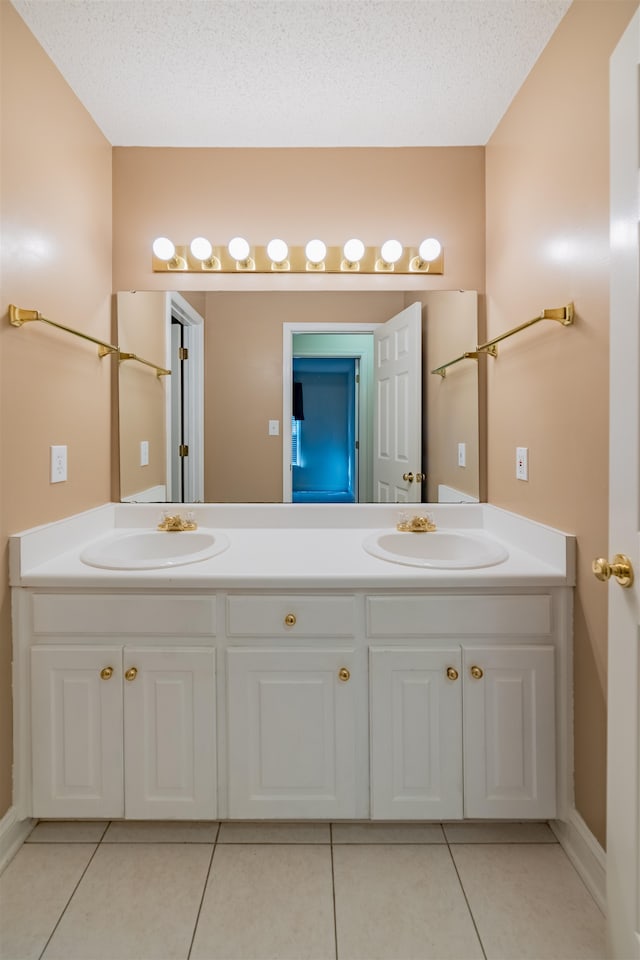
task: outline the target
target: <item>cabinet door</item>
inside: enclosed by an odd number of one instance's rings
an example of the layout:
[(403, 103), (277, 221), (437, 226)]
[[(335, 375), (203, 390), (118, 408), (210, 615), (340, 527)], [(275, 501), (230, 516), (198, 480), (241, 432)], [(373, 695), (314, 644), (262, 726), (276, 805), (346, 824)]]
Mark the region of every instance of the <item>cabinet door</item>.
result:
[(227, 651), (228, 679), (229, 813), (232, 818), (263, 818), (356, 817), (356, 685), (365, 679), (353, 676), (354, 650), (261, 649), (235, 648)]
[(213, 819), (216, 815), (215, 650), (208, 648), (126, 648), (124, 656), (125, 792), (126, 818), (163, 819)]
[(371, 778), (372, 819), (456, 819), (462, 817), (462, 733), (461, 658), (460, 647), (449, 648), (410, 649), (394, 648), (370, 648)]
[(61, 817), (118, 818), (124, 815), (122, 736), (122, 653), (119, 647), (48, 646), (31, 648), (32, 755), (33, 788), (32, 815), (36, 817)]
[(475, 818), (553, 818), (556, 812), (554, 650), (552, 646), (532, 646), (502, 647), (496, 646), (463, 649), (465, 816)]

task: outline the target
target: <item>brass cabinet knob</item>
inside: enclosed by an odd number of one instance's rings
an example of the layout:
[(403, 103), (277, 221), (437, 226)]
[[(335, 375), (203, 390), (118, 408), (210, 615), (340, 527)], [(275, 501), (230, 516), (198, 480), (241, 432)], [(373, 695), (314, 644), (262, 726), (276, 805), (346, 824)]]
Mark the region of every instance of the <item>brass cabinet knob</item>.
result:
[(113, 675), (114, 671), (111, 666), (107, 666), (102, 669), (100, 673), (101, 679), (106, 680), (110, 679)]
[(481, 679), (484, 674), (482, 668), (474, 664), (470, 669), (471, 676), (475, 679)]
[(446, 675), (449, 680), (454, 681), (458, 679), (459, 675), (458, 671), (452, 667), (448, 667), (446, 671)]
[(136, 679), (138, 672), (137, 667), (130, 667), (125, 673), (125, 679), (128, 681), (132, 681)]
[(597, 579), (603, 581), (607, 581), (613, 576), (622, 587), (631, 587), (634, 581), (634, 573), (631, 561), (626, 555), (620, 554), (616, 554), (611, 565), (605, 558), (597, 558), (592, 563), (592, 571)]
[(296, 616), (292, 613), (290, 613), (285, 616), (284, 621), (285, 626), (293, 626), (296, 624), (297, 620)]
[(339, 670), (338, 674), (340, 681), (347, 682), (350, 678), (350, 672), (348, 668), (344, 667)]
[(407, 481), (407, 482), (411, 483), (415, 480), (414, 475), (412, 472), (407, 472), (409, 473), (404, 473), (402, 476), (403, 480)]

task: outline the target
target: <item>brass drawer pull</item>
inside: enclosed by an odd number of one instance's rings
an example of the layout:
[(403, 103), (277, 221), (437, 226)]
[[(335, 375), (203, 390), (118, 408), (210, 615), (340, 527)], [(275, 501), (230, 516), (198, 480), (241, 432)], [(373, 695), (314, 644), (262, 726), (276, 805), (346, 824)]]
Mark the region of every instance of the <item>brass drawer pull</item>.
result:
[(448, 667), (446, 673), (446, 675), (449, 680), (454, 681), (458, 679), (459, 675), (458, 671), (452, 667)]
[(102, 669), (100, 673), (101, 679), (106, 680), (110, 679), (113, 675), (114, 671), (111, 666), (107, 666)]
[(483, 670), (479, 666), (473, 665), (470, 669), (471, 676), (475, 679), (481, 679), (484, 674)]
[(132, 681), (136, 679), (138, 672), (137, 667), (130, 667), (125, 673), (125, 679), (128, 681)]
[(344, 667), (339, 670), (338, 674), (339, 678), (342, 682), (347, 682), (350, 678), (350, 672), (348, 668)]
[(292, 613), (290, 613), (285, 616), (284, 620), (284, 624), (289, 627), (296, 625), (297, 620), (296, 616)]

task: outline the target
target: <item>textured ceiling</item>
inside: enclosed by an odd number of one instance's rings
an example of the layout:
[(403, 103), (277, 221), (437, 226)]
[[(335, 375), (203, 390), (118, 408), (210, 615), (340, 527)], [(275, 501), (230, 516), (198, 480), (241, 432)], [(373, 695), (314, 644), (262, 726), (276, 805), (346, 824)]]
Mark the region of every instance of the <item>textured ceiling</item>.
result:
[(113, 146), (279, 147), (484, 145), (570, 5), (570, 0), (115, 0), (12, 0), (14, 6)]

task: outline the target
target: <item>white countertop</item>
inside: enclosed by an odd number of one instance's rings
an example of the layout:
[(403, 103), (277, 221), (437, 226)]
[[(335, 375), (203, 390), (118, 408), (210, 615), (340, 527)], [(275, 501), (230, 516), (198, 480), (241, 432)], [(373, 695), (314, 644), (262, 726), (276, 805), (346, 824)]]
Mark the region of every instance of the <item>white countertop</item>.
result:
[[(10, 578), (11, 586), (72, 589), (198, 589), (385, 589), (571, 586), (575, 584), (575, 537), (486, 504), (259, 505), (245, 504), (222, 505), (204, 504), (171, 506), (172, 512), (193, 512), (199, 525), (225, 534), (231, 544), (226, 551), (208, 560), (158, 570), (116, 570), (91, 567), (80, 561), (80, 553), (88, 544), (127, 528), (155, 529), (163, 507), (157, 504), (106, 504), (102, 507), (14, 535), (10, 539)], [(467, 569), (440, 569), (409, 566), (369, 556), (361, 544), (373, 531), (394, 530), (400, 513), (418, 514), (431, 513), (439, 529), (464, 529), (482, 532), (505, 545), (509, 552), (508, 560), (492, 566)]]

